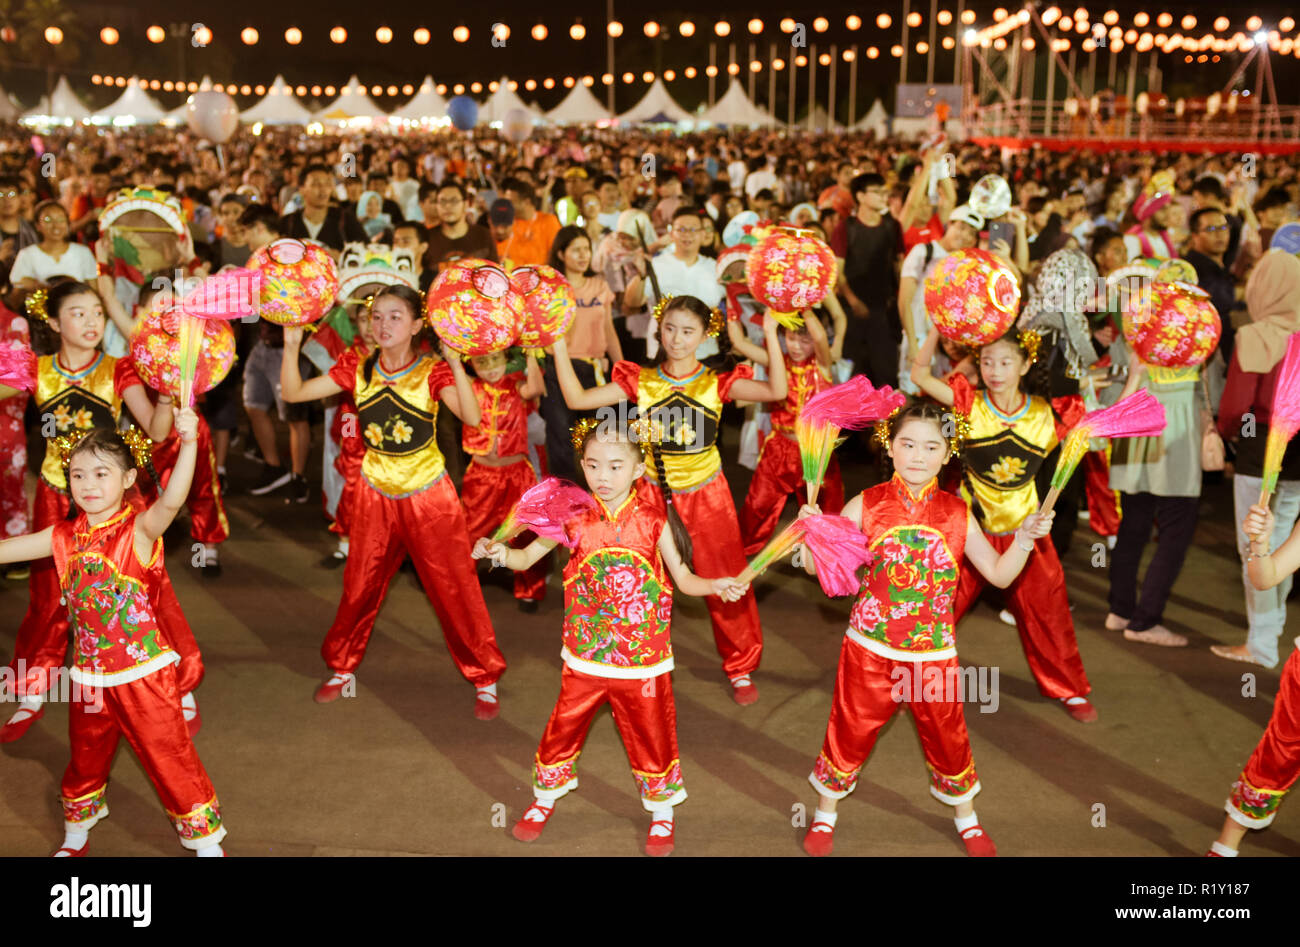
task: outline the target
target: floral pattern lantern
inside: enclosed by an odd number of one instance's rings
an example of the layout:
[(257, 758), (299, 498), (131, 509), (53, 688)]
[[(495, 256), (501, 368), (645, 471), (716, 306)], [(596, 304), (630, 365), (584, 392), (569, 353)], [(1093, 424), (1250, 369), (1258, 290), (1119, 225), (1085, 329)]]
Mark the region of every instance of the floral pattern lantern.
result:
[(450, 264), (438, 277), (427, 294), (425, 305), (426, 321), (442, 341), (464, 357), (476, 357), (506, 350), (519, 339), (525, 303), (504, 269), (486, 260), (467, 258)]
[[(131, 338), (131, 358), (140, 377), (149, 387), (160, 393), (179, 399), (182, 355), (180, 337), (182, 311), (179, 306), (163, 304), (150, 309), (138, 322)], [(197, 395), (210, 390), (226, 378), (236, 358), (234, 333), (229, 322), (219, 319), (196, 319), (204, 331), (192, 390)]]
[(1132, 296), (1123, 314), (1123, 332), (1126, 340), (1135, 353), (1144, 363), (1164, 368), (1191, 368), (1201, 365), (1215, 351), (1222, 332), (1221, 320), (1207, 293), (1197, 286), (1183, 282), (1154, 282)]
[(977, 248), (958, 250), (940, 260), (925, 281), (924, 300), (927, 313), (940, 334), (951, 340), (970, 347), (977, 347), (991, 343), (1004, 335), (1017, 319), (1021, 297), (1019, 281), (1008, 263), (989, 251)]
[(335, 263), (322, 245), (286, 238), (274, 241), (252, 255), (247, 267), (261, 274), (258, 311), (261, 318), (285, 326), (302, 326), (317, 322), (331, 310), (339, 290), (339, 281)]
[(747, 273), (750, 292), (784, 326), (797, 329), (802, 323), (801, 311), (817, 306), (835, 286), (837, 272), (835, 255), (831, 249), (809, 231), (788, 227), (773, 227), (755, 244), (748, 257)]
[(517, 344), (529, 349), (543, 349), (552, 345), (566, 334), (575, 319), (577, 303), (573, 290), (566, 278), (554, 268), (544, 265), (526, 265), (514, 269), (509, 276), (512, 286), (523, 299), (523, 316)]

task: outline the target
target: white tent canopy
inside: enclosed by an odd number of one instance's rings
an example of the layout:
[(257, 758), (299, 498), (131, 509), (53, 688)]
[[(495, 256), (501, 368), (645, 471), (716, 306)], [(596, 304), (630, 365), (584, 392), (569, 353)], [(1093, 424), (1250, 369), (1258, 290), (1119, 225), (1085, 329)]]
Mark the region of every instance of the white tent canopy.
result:
[(355, 118), (386, 118), (387, 114), (377, 107), (371, 100), (354, 74), (341, 90), (338, 98), (331, 104), (324, 107), (312, 116), (317, 121), (344, 121)]
[(547, 120), (557, 124), (574, 124), (591, 123), (610, 119), (610, 113), (594, 95), (589, 87), (578, 81), (559, 105), (546, 114)]
[(121, 95), (114, 102), (92, 115), (92, 121), (101, 122), (131, 121), (138, 124), (156, 124), (166, 117), (166, 111), (146, 93), (136, 77), (132, 77)]
[(877, 138), (884, 138), (888, 133), (888, 115), (881, 100), (877, 98), (864, 116), (851, 127), (853, 131), (874, 131)]
[(18, 119), (21, 113), (21, 109), (13, 98), (0, 87), (0, 120), (9, 121), (13, 121)]
[[(823, 106), (819, 105), (813, 109), (811, 130), (816, 131), (844, 131), (843, 126), (837, 123), (832, 122), (830, 115)], [(794, 123), (796, 128), (809, 129), (807, 113), (803, 118)]]
[(477, 121), (481, 123), (504, 122), (507, 114), (513, 109), (519, 109), (536, 118), (537, 116), (521, 98), (510, 88), (508, 78), (504, 76), (499, 80), (497, 89), (480, 108)]
[(25, 113), (24, 118), (30, 119), (44, 117), (53, 118), (57, 120), (77, 122), (90, 118), (90, 110), (80, 101), (71, 88), (65, 76), (61, 76), (48, 100), (44, 96), (37, 107)]
[(626, 124), (635, 124), (666, 120), (672, 122), (691, 121), (693, 116), (673, 100), (662, 80), (657, 77), (646, 95), (633, 107), (618, 117), (620, 122)]
[(725, 94), (709, 109), (701, 116), (701, 120), (711, 124), (729, 126), (735, 125), (756, 126), (765, 126), (772, 123), (772, 118), (767, 112), (753, 104), (744, 92), (741, 82), (733, 77)]
[(437, 93), (434, 81), (431, 76), (426, 76), (412, 99), (400, 108), (394, 111), (389, 117), (411, 121), (440, 121), (446, 119), (447, 101)]
[[(245, 110), (240, 115), (241, 121), (249, 123), (261, 122), (269, 125), (307, 124), (313, 119), (308, 109), (299, 101), (281, 75), (277, 75), (265, 95), (259, 102)], [(183, 119), (184, 113), (184, 105), (180, 111)]]

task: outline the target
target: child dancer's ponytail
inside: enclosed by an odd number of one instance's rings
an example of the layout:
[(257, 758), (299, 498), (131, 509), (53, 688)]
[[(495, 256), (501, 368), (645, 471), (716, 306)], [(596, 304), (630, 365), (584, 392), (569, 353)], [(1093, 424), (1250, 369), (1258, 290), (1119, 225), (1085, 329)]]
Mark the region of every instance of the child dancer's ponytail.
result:
[(650, 454), (659, 486), (665, 502), (668, 522), (674, 542), (686, 567), (693, 570), (692, 560), (693, 544), (690, 535), (673, 502), (673, 491), (668, 481), (659, 440), (658, 438), (650, 438)]

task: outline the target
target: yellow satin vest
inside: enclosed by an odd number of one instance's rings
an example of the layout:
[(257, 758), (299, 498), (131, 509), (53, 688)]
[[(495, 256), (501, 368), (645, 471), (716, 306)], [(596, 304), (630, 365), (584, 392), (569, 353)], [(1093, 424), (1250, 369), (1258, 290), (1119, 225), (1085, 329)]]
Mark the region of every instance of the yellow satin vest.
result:
[[(117, 359), (100, 352), (89, 365), (75, 372), (70, 371), (61, 365), (57, 355), (39, 357), (35, 398), (43, 428), (49, 415), (54, 419), (55, 437), (78, 431), (85, 432), (98, 427), (115, 429), (121, 412), (121, 400), (116, 391), (115, 382)], [(41, 477), (51, 486), (63, 492), (67, 492), (67, 480), (52, 440), (48, 437), (46, 450), (41, 469)]]
[(440, 478), (445, 470), (444, 458), (437, 446), (436, 429), (439, 400), (430, 390), (430, 376), (440, 367), (429, 355), (420, 355), (412, 364), (391, 374), (385, 372), (376, 359), (369, 384), (364, 379), (364, 360), (358, 362), (354, 398), (358, 408), (360, 433), (366, 448), (361, 470), (367, 482), (386, 497), (399, 498), (420, 492)]
[[(718, 375), (702, 364), (696, 372), (686, 378), (673, 378), (656, 366), (642, 367), (639, 375), (637, 397), (639, 417), (652, 419), (662, 425), (662, 455), (669, 485), (674, 491), (688, 490), (701, 486), (721, 470), (721, 458), (716, 446), (723, 402), (718, 390)], [(647, 475), (656, 480), (653, 465), (647, 465)]]
[(1053, 412), (1049, 402), (1037, 396), (1029, 397), (1015, 414), (1003, 415), (992, 403), (986, 391), (978, 391), (969, 414), (971, 430), (961, 449), (966, 476), (965, 485), (982, 511), (982, 525), (989, 533), (1008, 533), (1014, 531), (1026, 517), (1037, 510), (1039, 503), (1034, 479), (1043, 461), (1058, 443)]

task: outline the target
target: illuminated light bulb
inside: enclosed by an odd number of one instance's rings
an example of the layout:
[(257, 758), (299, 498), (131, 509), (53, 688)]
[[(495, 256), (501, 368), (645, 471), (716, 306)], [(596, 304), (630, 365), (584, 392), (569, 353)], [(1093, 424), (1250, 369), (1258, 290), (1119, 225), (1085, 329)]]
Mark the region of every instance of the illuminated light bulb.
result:
[(1114, 25), (1118, 22), (1119, 16), (1115, 10), (1108, 10), (1103, 17), (1103, 23), (1108, 26)]
[(872, 46), (866, 50), (866, 55), (868, 59), (874, 60), (879, 57), (879, 51), (878, 47)]
[(541, 23), (538, 23), (532, 28), (531, 33), (532, 38), (537, 41), (542, 41), (546, 39), (548, 35), (548, 31), (545, 25)]
[[(570, 37), (575, 41), (580, 41), (585, 38), (586, 32), (585, 26), (579, 22), (572, 25), (569, 30)], [(648, 29), (652, 24), (647, 24)]]
[(1003, 37), (997, 37), (993, 43), (993, 47), (995, 50), (1002, 51), (1006, 50), (1007, 46), (1007, 40)]
[(890, 53), (895, 58), (900, 58), (903, 54), (903, 47), (898, 44), (891, 46)]
[[(325, 85), (324, 92), (325, 96), (332, 97), (336, 94), (336, 88), (331, 85)], [(440, 95), (446, 91), (446, 86), (440, 86)]]
[(762, 19), (754, 18), (748, 21), (747, 28), (751, 34), (758, 34), (762, 32), (764, 25)]
[(106, 45), (115, 45), (119, 40), (120, 36), (118, 31), (112, 27), (104, 27), (100, 32), (100, 39)]
[(386, 95), (392, 97), (397, 95), (399, 91), (398, 87), (395, 85), (389, 85), (385, 90)]
[(802, 68), (808, 65), (808, 57), (802, 54), (795, 57), (795, 67)]
[(660, 27), (658, 23), (654, 21), (649, 21), (644, 25), (643, 30), (646, 37), (653, 38), (657, 36), (660, 31)]
[(922, 21), (922, 17), (920, 13), (916, 12), (910, 12), (906, 18), (906, 22), (909, 27), (915, 28), (920, 26)]
[(1215, 19), (1212, 24), (1214, 29), (1219, 32), (1225, 31), (1231, 26), (1228, 17), (1220, 16)]
[(762, 70), (762, 62), (758, 60), (754, 60), (750, 62), (750, 71), (756, 73)]
[(612, 74), (607, 73), (602, 75), (602, 80), (603, 84), (608, 85), (612, 85), (614, 81), (614, 78)]
[(343, 44), (347, 38), (347, 31), (341, 26), (337, 26), (332, 29), (331, 30), (329, 35), (332, 42), (336, 44)]
[(961, 18), (963, 24), (969, 25), (974, 23), (977, 17), (974, 11), (969, 9), (963, 11)]
[(470, 87), (470, 91), (476, 94), (481, 93), (483, 88), (482, 83), (477, 81), (472, 83)]
[[(849, 15), (845, 21), (845, 27), (851, 31), (855, 31), (861, 28), (862, 24), (861, 18), (856, 15)], [(782, 20), (782, 29), (786, 32), (790, 32), (793, 30), (785, 30), (784, 25), (787, 20)]]
[(383, 95), (383, 87), (377, 84), (372, 86), (370, 91), (373, 96), (377, 97)]
[(1042, 21), (1045, 26), (1052, 26), (1061, 16), (1061, 10), (1057, 7), (1053, 6), (1044, 11), (1041, 17)]
[(688, 66), (684, 71), (685, 77), (688, 79), (694, 79), (698, 74), (698, 70), (693, 66)]
[(774, 71), (783, 71), (786, 65), (784, 59), (779, 58), (773, 60), (772, 67)]
[(1259, 31), (1262, 25), (1262, 19), (1258, 16), (1250, 16), (1246, 22), (1246, 28), (1250, 31)]
[(166, 32), (163, 27), (156, 25), (152, 25), (146, 31), (146, 35), (149, 41), (156, 44), (161, 43), (166, 39)]
[[(924, 41), (921, 41), (916, 44), (915, 49), (918, 55), (926, 55), (929, 51), (930, 48), (928, 43)], [(827, 62), (823, 62), (823, 65), (827, 65)]]
[(720, 37), (725, 37), (729, 35), (731, 31), (731, 25), (726, 21), (718, 21), (715, 25), (715, 33)]
[(594, 77), (590, 75), (585, 75), (582, 79), (583, 85), (589, 88), (594, 84)]
[(630, 72), (625, 72), (622, 77), (625, 84), (631, 84), (635, 79), (635, 75)]
[(695, 24), (691, 21), (688, 20), (681, 23), (678, 31), (680, 36), (688, 38), (694, 35), (696, 28)]
[(241, 41), (247, 45), (255, 45), (259, 39), (259, 34), (257, 30), (251, 27), (242, 30), (240, 34)]
[[(315, 85), (311, 87), (311, 94), (315, 97), (319, 97), (323, 91), (321, 85)], [(258, 88), (261, 89), (260, 85)]]
[(617, 38), (623, 34), (624, 28), (622, 23), (618, 21), (611, 21), (607, 27), (607, 32), (610, 37)]
[(290, 45), (297, 45), (301, 43), (302, 39), (302, 34), (301, 30), (295, 27), (291, 27), (285, 30), (284, 39)]
[(945, 9), (938, 12), (936, 19), (939, 25), (944, 26), (951, 24), (953, 17), (951, 12)]
[(1136, 43), (1138, 36), (1136, 29), (1131, 29), (1123, 34), (1124, 41), (1131, 45)]
[(572, 76), (564, 77), (563, 83), (566, 88), (572, 88), (576, 85), (576, 80)]
[(1295, 28), (1296, 22), (1294, 18), (1287, 16), (1278, 21), (1278, 28), (1281, 32), (1286, 33), (1290, 32)]
[(1075, 31), (1081, 35), (1088, 34), (1091, 30), (1091, 25), (1085, 20), (1081, 20), (1076, 22)]
[(739, 74), (741, 68), (739, 64), (733, 62), (728, 65), (728, 73), (733, 76), (735, 76)]
[(1032, 51), (1035, 47), (1035, 42), (1033, 38), (1029, 37), (1024, 39), (1022, 42), (1022, 48), (1028, 51)]
[(495, 93), (500, 86), (500, 82), (494, 80), (489, 83), (488, 87), (489, 91)]
[(945, 36), (940, 43), (945, 50), (952, 50), (955, 46), (955, 42), (952, 36)]
[(1157, 18), (1157, 25), (1162, 28), (1167, 28), (1173, 24), (1173, 16), (1167, 12), (1161, 12)]
[(421, 45), (427, 45), (431, 39), (431, 32), (426, 28), (421, 27), (416, 29), (413, 33), (413, 39), (416, 44)]
[(453, 93), (457, 95), (462, 95), (465, 91), (465, 85), (457, 83), (453, 88)]
[(1133, 21), (1135, 26), (1139, 28), (1144, 28), (1149, 24), (1150, 18), (1148, 14), (1144, 12), (1140, 12), (1135, 15)]
[(842, 55), (842, 59), (846, 62), (850, 62), (854, 60), (855, 56), (854, 50), (852, 48), (843, 50)]
[(58, 45), (62, 43), (63, 39), (63, 31), (57, 26), (46, 27), (44, 33), (44, 37), (49, 44), (53, 45)]
[(452, 34), (454, 40), (459, 43), (464, 43), (468, 41), (470, 34), (469, 28), (463, 25), (460, 25), (453, 29)]
[(1182, 29), (1189, 31), (1196, 27), (1197, 20), (1195, 16), (1189, 14), (1184, 16), (1180, 22)]
[(1058, 24), (1059, 29), (1064, 32), (1068, 32), (1074, 28), (1074, 23), (1072, 19), (1067, 16), (1061, 19)]
[(375, 37), (378, 42), (382, 44), (386, 44), (391, 42), (393, 38), (393, 33), (390, 27), (382, 26), (376, 29)]
[(555, 81), (552, 77), (547, 77), (542, 84), (544, 89), (549, 90), (553, 89), (555, 86)]
[(892, 23), (892, 18), (886, 12), (878, 15), (875, 22), (878, 29), (884, 30), (889, 28)]

